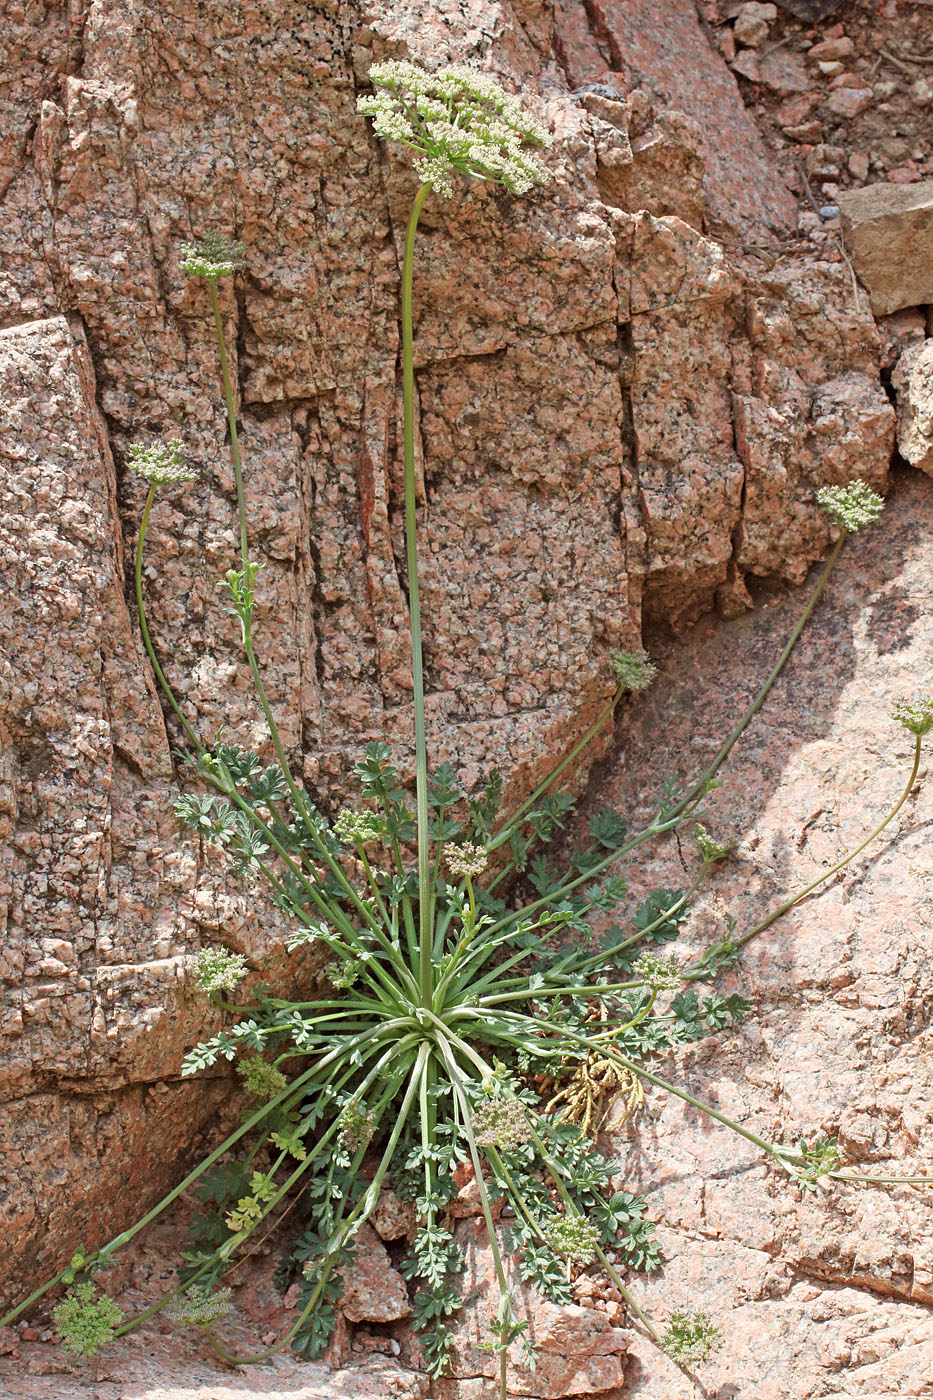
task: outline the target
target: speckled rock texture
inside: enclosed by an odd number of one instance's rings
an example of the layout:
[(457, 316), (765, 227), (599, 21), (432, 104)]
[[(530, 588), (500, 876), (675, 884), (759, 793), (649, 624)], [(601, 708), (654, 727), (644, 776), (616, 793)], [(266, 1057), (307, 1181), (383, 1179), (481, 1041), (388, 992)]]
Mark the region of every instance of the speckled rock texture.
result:
[(927, 305), (933, 298), (933, 179), (904, 186), (881, 183), (841, 192), (838, 201), (843, 231), (859, 276), (869, 290), (875, 315), (884, 315), (906, 307)]
[[(644, 1191), (668, 1261), (650, 1281), (628, 1276), (647, 1312), (704, 1308), (724, 1323), (726, 1346), (702, 1374), (706, 1394), (720, 1400), (849, 1400), (926, 1394), (933, 1365), (933, 1189), (849, 1186), (803, 1193), (761, 1162), (756, 1150), (677, 1100), (651, 1090), (639, 1120), (609, 1138), (622, 1163), (625, 1189)], [(883, 837), (830, 885), (748, 944), (743, 962), (718, 983), (752, 998), (754, 1012), (743, 1028), (661, 1062), (657, 1070), (764, 1137), (787, 1142), (837, 1135), (850, 1170), (866, 1174), (929, 1173), (933, 1141), (931, 920), (933, 787), (928, 748), (912, 796)], [(910, 771), (913, 739), (889, 717), (895, 700), (930, 694), (933, 680), (933, 489), (926, 477), (904, 470), (879, 524), (849, 541), (818, 612), (763, 710), (735, 749), (708, 804), (710, 829), (739, 842), (736, 854), (711, 878), (685, 936), (687, 954), (725, 936), (727, 911), (743, 930), (858, 845), (900, 797)], [(662, 666), (656, 684), (623, 720), (621, 745), (599, 794), (636, 818), (666, 771), (686, 777), (705, 763), (767, 674), (803, 605), (800, 593), (760, 595), (757, 612), (728, 625), (697, 627), (688, 644), (652, 644)], [(624, 1400), (690, 1400), (698, 1392), (633, 1329)], [(633, 873), (636, 894), (659, 884), (684, 887), (686, 872), (675, 845), (653, 850)]]
[[(543, 1400), (565, 1400), (569, 1397), (614, 1394), (624, 1381), (630, 1337), (627, 1329), (610, 1325), (606, 1315), (576, 1305), (558, 1306), (543, 1300), (530, 1285), (523, 1285), (514, 1270), (509, 1278), (523, 1319), (528, 1318), (528, 1335), (537, 1348), (534, 1368), (523, 1366), (516, 1355), (510, 1356), (508, 1383), (510, 1395), (539, 1397)], [(487, 1352), (490, 1300), (496, 1297), (496, 1274), (484, 1224), (476, 1218), (460, 1223), (455, 1237), (464, 1254), (464, 1295), (470, 1302), (453, 1320), (452, 1378), (435, 1385), (436, 1400), (475, 1400), (494, 1395), (498, 1361)]]
[(216, 1135), (227, 1081), (179, 1082), (182, 1051), (217, 1024), (187, 992), (185, 958), (204, 940), (221, 939), (276, 977), (276, 924), (174, 827), (171, 744), (127, 604), (126, 570), (143, 497), (122, 466), (131, 440), (183, 434), (200, 480), (156, 509), (145, 575), (153, 628), (182, 700), (197, 712), (202, 731), (262, 744), (260, 721), (215, 584), (234, 556), (232, 487), (204, 288), (178, 276), (180, 242), (209, 228), (232, 232), (248, 245), (249, 271), (222, 291), (247, 463), (255, 558), (262, 562), (258, 640), (286, 744), (325, 805), (345, 790), (348, 767), (364, 740), (387, 737), (407, 756), (410, 688), (397, 458), (399, 241), (413, 187), (410, 171), (374, 142), (354, 103), (376, 58), (469, 59), (523, 91), (555, 132), (549, 189), (520, 202), (478, 186), (425, 208), (415, 287), (429, 723), (434, 758), (451, 758), (470, 784), (494, 762), (508, 770), (513, 798), (579, 735), (608, 690), (604, 649), (639, 644), (643, 622), (681, 629), (716, 603), (729, 616), (747, 608), (749, 574), (799, 580), (829, 540), (813, 487), (858, 476), (885, 484), (894, 414), (877, 380), (879, 338), (840, 261), (786, 245), (794, 214), (734, 82), (688, 0), (605, 7), (576, 0), (326, 1), (305, 9), (274, 0), (217, 6), (42, 1), (7, 8), (0, 181), (1, 570), (7, 583), (0, 657), (0, 885), (4, 923), (0, 1157), (4, 1285), (56, 1268), (77, 1245), (132, 1219), (176, 1174), (200, 1127)]
[(904, 459), (928, 474), (933, 476), (933, 337), (910, 347), (900, 357), (891, 376), (897, 399), (897, 441), (900, 454)]

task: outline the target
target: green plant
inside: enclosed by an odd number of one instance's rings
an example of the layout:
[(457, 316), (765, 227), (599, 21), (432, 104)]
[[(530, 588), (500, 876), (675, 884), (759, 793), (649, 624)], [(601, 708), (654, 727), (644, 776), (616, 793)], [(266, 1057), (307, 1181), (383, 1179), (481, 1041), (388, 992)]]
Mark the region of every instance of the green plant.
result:
[(124, 1316), (121, 1310), (108, 1296), (98, 1293), (91, 1281), (80, 1281), (53, 1310), (53, 1319), (64, 1348), (76, 1356), (87, 1357), (95, 1355), (115, 1336)]
[[(425, 728), (414, 467), (412, 273), (418, 219), (430, 189), (449, 196), (455, 173), (477, 177), (518, 193), (547, 178), (533, 148), (546, 144), (546, 133), (488, 78), (454, 66), (429, 75), (409, 64), (388, 63), (371, 70), (378, 94), (360, 100), (381, 135), (415, 149), (420, 180), (407, 227), (402, 270), (403, 449), (415, 723), (415, 811), (386, 744), (369, 744), (356, 768), (362, 803), (328, 823), (294, 773), (267, 697), (254, 645), (254, 597), (260, 566), (250, 558), (242, 464), (216, 281), (242, 265), (241, 248), (216, 234), (185, 249), (182, 267), (206, 282), (214, 318), (236, 486), (240, 557), (223, 582), (268, 729), (274, 762), (219, 739), (208, 747), (182, 711), (151, 642), (142, 589), (143, 550), (157, 488), (189, 477), (179, 442), (135, 448), (127, 463), (150, 483), (135, 558), (135, 584), (141, 634), (156, 676), (188, 743), (187, 763), (208, 791), (179, 797), (175, 814), (239, 872), (263, 879), (274, 905), (294, 922), (288, 948), (314, 944), (327, 952), (326, 989), (313, 1000), (284, 999), (256, 984), (236, 1006), (223, 999), (250, 977), (246, 959), (221, 947), (201, 950), (197, 982), (234, 1020), (186, 1056), (184, 1073), (234, 1059), (253, 1102), (237, 1129), (136, 1224), (35, 1291), (3, 1320), (8, 1323), (51, 1287), (102, 1265), (190, 1187), (202, 1205), (174, 1292), (129, 1322), (84, 1279), (54, 1314), (66, 1344), (87, 1353), (156, 1312), (202, 1329), (217, 1354), (235, 1365), (260, 1361), (290, 1344), (303, 1356), (319, 1355), (333, 1327), (340, 1272), (389, 1175), (400, 1196), (415, 1203), (418, 1227), (403, 1269), (414, 1290), (413, 1312), (431, 1369), (440, 1374), (448, 1361), (462, 1259), (448, 1217), (457, 1166), (471, 1165), (500, 1290), (488, 1347), (498, 1358), (498, 1394), (505, 1399), (508, 1349), (517, 1342), (530, 1365), (530, 1342), (507, 1283), (506, 1258), (514, 1256), (520, 1276), (557, 1304), (570, 1302), (573, 1271), (594, 1264), (605, 1271), (651, 1337), (681, 1365), (698, 1365), (718, 1343), (719, 1332), (705, 1316), (674, 1313), (663, 1331), (640, 1309), (619, 1269), (654, 1270), (660, 1258), (643, 1200), (609, 1186), (615, 1167), (591, 1141), (607, 1096), (622, 1086), (633, 1109), (646, 1082), (678, 1096), (756, 1146), (775, 1167), (807, 1186), (824, 1179), (878, 1180), (844, 1172), (834, 1142), (789, 1148), (769, 1142), (653, 1071), (652, 1056), (742, 1022), (748, 1002), (693, 988), (739, 958), (743, 945), (858, 854), (867, 842), (750, 929), (724, 939), (687, 967), (662, 949), (677, 938), (694, 893), (729, 848), (697, 821), (721, 765), (771, 689), (824, 587), (847, 533), (876, 517), (883, 502), (859, 482), (826, 495), (841, 532), (797, 627), (758, 696), (705, 770), (681, 792), (667, 783), (649, 823), (635, 833), (609, 808), (589, 821), (589, 840), (557, 871), (542, 853), (567, 825), (574, 802), (554, 784), (629, 692), (649, 685), (655, 668), (643, 652), (611, 656), (616, 691), (596, 723), (515, 811), (500, 818), (501, 778), (493, 772), (480, 794), (462, 794), (450, 764), (429, 772)], [(299, 1317), (275, 1344), (250, 1357), (231, 1354), (213, 1330), (230, 1305), (223, 1277), (238, 1249), (289, 1213), (299, 1228), (279, 1282), (299, 1281)], [(628, 886), (609, 870), (643, 843), (691, 826), (699, 861), (687, 890), (656, 890), (594, 950), (590, 917), (625, 905)], [(900, 809), (917, 775), (922, 738), (933, 726), (933, 704), (904, 705), (897, 716), (915, 738), (913, 766), (904, 796), (870, 841)], [(501, 1234), (493, 1220), (492, 1195), (506, 1197), (514, 1218)]]

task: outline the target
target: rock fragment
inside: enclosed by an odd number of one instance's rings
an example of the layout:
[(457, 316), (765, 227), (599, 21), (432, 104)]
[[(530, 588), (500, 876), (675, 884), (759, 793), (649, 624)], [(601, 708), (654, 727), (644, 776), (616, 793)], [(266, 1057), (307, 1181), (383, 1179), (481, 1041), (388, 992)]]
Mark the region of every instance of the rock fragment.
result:
[(912, 465), (933, 476), (933, 337), (918, 345), (912, 345), (903, 352), (894, 370), (892, 381), (897, 397), (897, 441), (901, 455)]
[(871, 88), (861, 87), (841, 86), (830, 93), (827, 102), (828, 107), (838, 116), (848, 119), (852, 119), (861, 114), (871, 103), (873, 94)]
[(907, 185), (878, 183), (859, 189), (841, 192), (838, 197), (844, 237), (858, 275), (869, 291), (874, 315), (884, 315), (906, 307), (924, 305), (933, 301), (933, 179)]
[(746, 47), (757, 48), (767, 40), (771, 25), (777, 18), (777, 7), (770, 3), (759, 3), (755, 0), (750, 0), (741, 6), (734, 27), (735, 40)]
[(392, 1267), (387, 1250), (375, 1232), (365, 1225), (354, 1238), (355, 1257), (353, 1262), (342, 1270), (344, 1290), (340, 1306), (345, 1317), (352, 1322), (389, 1322), (408, 1316), (411, 1310), (406, 1285), (400, 1274)]

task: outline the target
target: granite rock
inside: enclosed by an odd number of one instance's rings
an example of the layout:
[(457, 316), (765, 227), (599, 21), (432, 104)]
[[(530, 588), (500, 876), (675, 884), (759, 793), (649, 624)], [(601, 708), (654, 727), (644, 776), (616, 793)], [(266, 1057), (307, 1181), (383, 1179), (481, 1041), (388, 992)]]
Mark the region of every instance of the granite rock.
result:
[(219, 1013), (191, 994), (187, 960), (205, 940), (236, 948), (264, 978), (308, 987), (315, 966), (285, 962), (280, 927), (172, 818), (174, 725), (164, 718), (139, 641), (126, 579), (144, 492), (123, 466), (132, 440), (182, 434), (200, 478), (154, 511), (144, 581), (153, 632), (179, 695), (202, 729), (262, 747), (266, 737), (215, 585), (235, 555), (232, 489), (205, 288), (177, 274), (181, 242), (212, 227), (236, 233), (249, 247), (248, 272), (220, 288), (248, 472), (253, 552), (261, 564), (256, 637), (286, 747), (324, 805), (341, 800), (360, 744), (389, 735), (410, 770), (411, 717), (398, 458), (398, 266), (413, 177), (396, 153), (379, 148), (354, 106), (369, 65), (378, 58), (469, 59), (518, 88), (554, 130), (551, 186), (521, 202), (477, 186), (425, 207), (415, 285), (429, 725), (434, 759), (450, 758), (471, 785), (494, 763), (506, 770), (513, 802), (578, 738), (612, 687), (601, 661), (607, 647), (640, 645), (643, 620), (680, 628), (714, 604), (729, 615), (748, 606), (747, 574), (798, 579), (830, 540), (813, 488), (856, 475), (884, 484), (894, 417), (877, 384), (878, 337), (838, 261), (779, 257), (794, 211), (731, 75), (687, 0), (620, 7), (483, 0), (446, 5), (330, 0), (300, 14), (280, 0), (206, 13), (179, 5), (13, 6), (5, 42), (0, 297), (2, 571), (11, 584), (0, 628), (0, 895), (4, 923), (0, 1149), (9, 1288), (128, 1223), (179, 1174), (201, 1128), (216, 1136), (232, 1110), (227, 1079), (178, 1080), (183, 1051), (219, 1026)]
[[(933, 1192), (919, 1187), (837, 1184), (804, 1192), (753, 1148), (674, 1097), (649, 1088), (646, 1108), (606, 1141), (621, 1162), (618, 1187), (645, 1192), (666, 1261), (658, 1276), (628, 1275), (627, 1284), (651, 1317), (677, 1308), (706, 1310), (723, 1329), (725, 1347), (702, 1372), (708, 1392), (802, 1400), (814, 1396), (867, 1397), (921, 1394), (933, 1344), (928, 1310), (933, 1284)], [(748, 996), (753, 1007), (744, 1025), (665, 1058), (657, 1072), (768, 1140), (787, 1143), (836, 1136), (848, 1171), (858, 1176), (928, 1174), (933, 1130), (929, 1018), (933, 992), (929, 958), (931, 870), (927, 837), (932, 811), (928, 756), (906, 805), (881, 839), (842, 874), (747, 945), (742, 962), (719, 978), (716, 990)], [(933, 675), (933, 495), (926, 477), (902, 468), (880, 523), (848, 543), (823, 599), (774, 690), (719, 774), (725, 783), (708, 801), (708, 827), (738, 846), (699, 892), (679, 956), (691, 957), (727, 933), (726, 915), (734, 915), (740, 933), (859, 844), (898, 800), (910, 770), (911, 738), (890, 716), (898, 698), (929, 694)], [(637, 824), (664, 772), (683, 778), (702, 767), (751, 701), (802, 609), (807, 592), (765, 593), (759, 610), (731, 624), (696, 628), (687, 644), (654, 643), (660, 677), (633, 709), (614, 768), (599, 792)], [(688, 1400), (693, 1386), (633, 1329), (626, 1400)], [(683, 885), (689, 878), (675, 846), (659, 843), (626, 869), (637, 902), (650, 887)]]
[(926, 339), (922, 343), (909, 346), (899, 358), (892, 375), (892, 382), (897, 398), (897, 438), (900, 454), (908, 463), (933, 476), (933, 339)]
[(345, 1317), (351, 1322), (389, 1322), (408, 1316), (411, 1310), (407, 1288), (402, 1276), (392, 1267), (388, 1253), (376, 1230), (364, 1225), (353, 1238), (354, 1260), (342, 1268), (342, 1294), (338, 1304)]
[(875, 184), (841, 192), (838, 201), (843, 233), (858, 276), (868, 289), (874, 314), (883, 315), (908, 307), (925, 305), (933, 301), (933, 179), (905, 185), (887, 183)]
[[(521, 1316), (529, 1321), (528, 1336), (537, 1349), (534, 1369), (522, 1366), (510, 1351), (508, 1385), (510, 1394), (548, 1400), (568, 1400), (575, 1396), (602, 1395), (619, 1387), (624, 1381), (630, 1333), (625, 1329), (608, 1325), (605, 1315), (574, 1304), (562, 1307), (546, 1302), (516, 1277), (512, 1280)], [(457, 1379), (437, 1385), (437, 1400), (476, 1400), (490, 1389), (498, 1368), (498, 1360), (485, 1349), (490, 1339), (489, 1319), (495, 1316), (496, 1280), (495, 1269), (484, 1226), (478, 1221), (461, 1221), (454, 1236), (465, 1255), (463, 1288), (466, 1306), (450, 1320), (453, 1333), (452, 1370)]]

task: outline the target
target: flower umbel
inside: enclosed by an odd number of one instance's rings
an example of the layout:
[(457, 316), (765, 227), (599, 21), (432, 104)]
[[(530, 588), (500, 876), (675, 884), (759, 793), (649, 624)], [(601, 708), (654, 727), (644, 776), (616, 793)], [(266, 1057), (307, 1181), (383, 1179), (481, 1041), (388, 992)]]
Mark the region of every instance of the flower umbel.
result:
[(620, 651), (610, 652), (608, 658), (610, 667), (617, 682), (623, 689), (633, 692), (643, 691), (651, 684), (657, 673), (657, 668), (646, 651), (639, 650), (634, 652)]
[(350, 1101), (341, 1112), (339, 1120), (340, 1127), (338, 1137), (341, 1144), (352, 1149), (357, 1149), (368, 1144), (373, 1134), (376, 1124), (375, 1116), (362, 1104), (357, 1101)]
[(212, 1293), (208, 1287), (194, 1284), (171, 1300), (163, 1310), (165, 1317), (170, 1321), (184, 1325), (205, 1327), (210, 1325), (221, 1317), (228, 1315), (234, 1311), (231, 1300), (232, 1288), (224, 1287)]
[(237, 1065), (237, 1071), (242, 1079), (246, 1090), (262, 1100), (272, 1100), (286, 1087), (287, 1081), (284, 1075), (260, 1056), (253, 1056)]
[(685, 1366), (694, 1366), (703, 1363), (722, 1346), (722, 1335), (706, 1314), (701, 1312), (693, 1313), (675, 1312), (670, 1315), (667, 1328), (662, 1339), (665, 1350), (676, 1363)]
[(244, 955), (233, 953), (223, 947), (207, 947), (200, 950), (196, 959), (195, 968), (197, 980), (202, 989), (208, 992), (232, 991), (247, 974), (248, 965)]
[(551, 144), (548, 131), (521, 108), (521, 104), (487, 75), (460, 64), (448, 65), (432, 73), (407, 61), (392, 60), (374, 65), (368, 75), (378, 91), (358, 98), (358, 110), (372, 118), (377, 137), (405, 145), (415, 152), (414, 168), (422, 181), (447, 198), (453, 194), (452, 175), (457, 172), (504, 186), (511, 193), (520, 194), (549, 180), (549, 171), (531, 149)]
[(734, 843), (730, 841), (724, 842), (717, 841), (704, 826), (698, 823), (694, 828), (693, 838), (705, 862), (711, 863), (725, 858), (733, 847)]
[(215, 280), (223, 276), (230, 275), (245, 265), (245, 251), (242, 244), (225, 235), (214, 232), (209, 232), (200, 239), (183, 245), (180, 269), (187, 275)]
[(514, 1151), (530, 1140), (531, 1130), (527, 1116), (520, 1102), (512, 1098), (498, 1097), (488, 1097), (481, 1100), (473, 1110), (472, 1126), (477, 1144), (481, 1146), (491, 1146), (503, 1151)]
[(183, 445), (181, 439), (173, 439), (167, 443), (155, 442), (147, 445), (140, 442), (132, 444), (128, 451), (125, 465), (153, 485), (167, 484), (196, 479), (197, 471), (185, 465)]
[(891, 716), (918, 738), (922, 737), (933, 730), (933, 698), (915, 702), (897, 701)]
[(85, 1281), (77, 1284), (67, 1297), (54, 1308), (52, 1316), (63, 1346), (74, 1356), (93, 1357), (113, 1339), (116, 1329), (124, 1320), (124, 1313), (108, 1296), (98, 1293), (92, 1282)]
[(445, 852), (445, 862), (450, 873), (457, 878), (470, 878), (480, 875), (486, 869), (488, 858), (486, 850), (480, 846), (467, 842), (461, 845), (448, 847)]
[(656, 992), (676, 989), (682, 981), (682, 969), (675, 959), (645, 950), (640, 954), (633, 966), (633, 975), (638, 978)]
[(345, 808), (339, 814), (333, 824), (334, 834), (341, 843), (347, 845), (361, 845), (380, 840), (385, 834), (384, 824), (374, 812), (355, 812)]
[(572, 1263), (587, 1264), (593, 1259), (600, 1241), (600, 1235), (598, 1227), (583, 1216), (564, 1216), (554, 1216), (546, 1225), (543, 1231), (546, 1243), (558, 1256)]
[(884, 499), (860, 479), (843, 486), (826, 486), (817, 491), (817, 502), (852, 534), (878, 519), (884, 507)]

